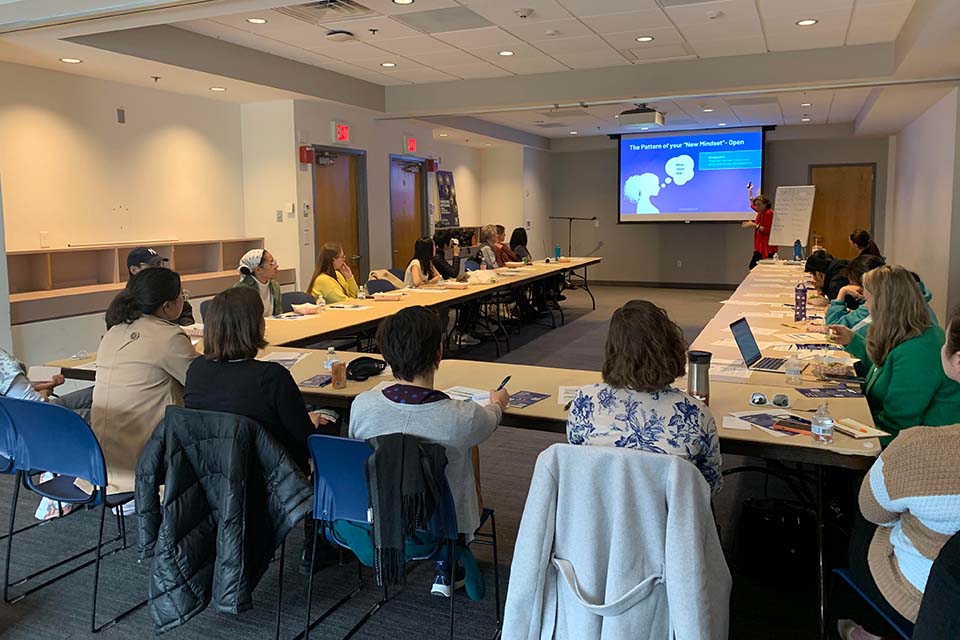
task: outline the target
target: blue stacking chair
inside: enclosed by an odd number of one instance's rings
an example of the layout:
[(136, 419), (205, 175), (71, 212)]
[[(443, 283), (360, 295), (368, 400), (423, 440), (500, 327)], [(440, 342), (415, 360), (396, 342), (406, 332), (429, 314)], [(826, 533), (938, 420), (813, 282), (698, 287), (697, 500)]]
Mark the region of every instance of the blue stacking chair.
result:
[[(308, 580), (306, 618), (304, 631), (296, 637), (309, 639), (310, 631), (345, 603), (359, 593), (363, 585), (362, 563), (372, 567), (373, 554), (372, 541), (368, 536), (369, 548), (352, 547), (340, 532), (340, 525), (352, 525), (369, 526), (368, 508), (370, 503), (364, 465), (373, 451), (365, 441), (322, 435), (312, 435), (307, 439), (314, 465), (314, 518), (317, 522), (316, 534), (312, 542), (315, 555), (317, 536), (322, 535), (331, 543), (351, 550), (357, 555), (359, 580), (354, 589), (329, 608), (315, 620), (311, 622), (311, 609), (313, 573)], [(424, 543), (409, 540), (405, 551), (410, 561), (425, 560), (435, 557), (443, 544), (447, 544), (452, 571), (455, 571), (455, 543), (458, 536), (456, 515), (449, 487), (445, 487), (445, 495), (432, 517), (428, 533), (435, 541)], [(492, 534), (482, 534), (493, 545), (495, 567), (497, 628), (500, 628), (500, 603), (498, 559), (497, 555), (495, 521), (491, 521)], [(382, 598), (370, 608), (344, 638), (350, 638), (390, 599), (389, 588), (385, 583)], [(454, 632), (454, 592), (450, 599), (450, 638)], [(493, 518), (493, 511), (485, 509), (482, 523)]]
[(397, 278), (401, 281), (404, 281), (405, 277), (405, 271), (400, 269), (394, 268), (389, 268), (388, 271)]
[(366, 287), (369, 294), (390, 292), (395, 290), (396, 288), (390, 281), (383, 279), (371, 279), (366, 282)]
[(206, 313), (209, 306), (212, 301), (212, 299), (201, 301), (200, 306), (200, 312), (202, 321), (205, 322), (206, 320)]
[(872, 600), (863, 591), (857, 584), (848, 569), (842, 568), (838, 568), (833, 571), (835, 575), (848, 584), (859, 596), (866, 603), (885, 621), (889, 628), (896, 632), (901, 639), (906, 640), (911, 640), (913, 633), (913, 628), (911, 624), (908, 628), (903, 628), (892, 619)]
[(299, 304), (316, 303), (316, 299), (307, 293), (296, 291), (291, 292), (286, 292), (281, 294), (281, 307), (283, 312), (286, 313), (292, 312), (292, 305)]
[(480, 270), (480, 264), (477, 260), (471, 259), (467, 259), (464, 263), (464, 271), (467, 272), (476, 271)]
[[(4, 602), (14, 602), (88, 566), (95, 565), (92, 595), (91, 632), (97, 633), (146, 604), (146, 599), (99, 626), (95, 623), (101, 559), (126, 548), (125, 524), (122, 516), (118, 516), (118, 535), (106, 543), (121, 542), (118, 547), (104, 554), (104, 526), (107, 510), (124, 505), (134, 498), (133, 492), (106, 494), (107, 480), (106, 466), (101, 448), (89, 425), (75, 413), (60, 406), (37, 402), (0, 398), (0, 415), (12, 425), (15, 438), (12, 457), (16, 480), (11, 503), (4, 574)], [(9, 576), (17, 504), (21, 488), (61, 503), (101, 507), (97, 546), (47, 567), (11, 584)], [(17, 586), (90, 553), (95, 552), (95, 558), (27, 590), (11, 600), (8, 591), (10, 586)], [(74, 484), (76, 478), (93, 485), (93, 490), (89, 495)], [(38, 482), (37, 478), (42, 471), (54, 474), (53, 480)]]

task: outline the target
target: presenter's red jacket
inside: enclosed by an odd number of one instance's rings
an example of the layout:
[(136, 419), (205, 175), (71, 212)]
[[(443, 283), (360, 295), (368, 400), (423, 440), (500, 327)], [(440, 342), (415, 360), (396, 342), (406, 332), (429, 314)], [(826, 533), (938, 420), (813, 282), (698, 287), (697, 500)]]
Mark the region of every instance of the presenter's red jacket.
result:
[(769, 241), (774, 213), (773, 210), (768, 208), (764, 211), (757, 214), (754, 222), (756, 223), (754, 245), (754, 250), (760, 253), (762, 259), (766, 259), (772, 253), (778, 251), (778, 246), (769, 246)]

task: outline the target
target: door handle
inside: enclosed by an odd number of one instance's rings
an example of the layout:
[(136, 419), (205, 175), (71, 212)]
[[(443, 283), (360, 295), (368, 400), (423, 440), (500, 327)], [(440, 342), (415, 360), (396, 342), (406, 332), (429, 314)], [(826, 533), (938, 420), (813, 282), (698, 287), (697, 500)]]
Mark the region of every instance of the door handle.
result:
[(359, 255), (355, 255), (351, 257), (351, 260), (354, 261), (358, 260), (362, 258), (363, 257)]
[(393, 250), (393, 253), (399, 253), (399, 250), (395, 250), (397, 249)]

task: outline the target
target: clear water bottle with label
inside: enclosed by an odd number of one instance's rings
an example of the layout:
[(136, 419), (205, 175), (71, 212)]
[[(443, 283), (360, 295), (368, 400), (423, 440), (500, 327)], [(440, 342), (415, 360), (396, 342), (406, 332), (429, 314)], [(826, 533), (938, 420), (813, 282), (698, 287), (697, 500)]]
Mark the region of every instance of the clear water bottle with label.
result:
[(814, 414), (812, 418), (812, 425), (811, 430), (814, 441), (823, 444), (828, 444), (833, 443), (834, 419), (829, 411), (827, 403), (823, 403)]
[(806, 319), (807, 315), (807, 290), (805, 282), (800, 282), (795, 287), (794, 321), (801, 321)]
[(796, 355), (792, 355), (787, 361), (785, 365), (785, 369), (786, 383), (792, 385), (801, 384), (801, 377), (804, 366), (801, 360)]
[(779, 261), (780, 259), (779, 253), (778, 252), (774, 252), (772, 256), (772, 259), (775, 261)]
[(358, 300), (364, 300), (367, 296), (367, 291), (365, 285), (361, 285), (358, 289), (358, 293), (357, 296)]
[(331, 346), (332, 347), (328, 347), (327, 352), (324, 363), (324, 369), (331, 370), (333, 363), (337, 361), (337, 356), (335, 350), (335, 348)]

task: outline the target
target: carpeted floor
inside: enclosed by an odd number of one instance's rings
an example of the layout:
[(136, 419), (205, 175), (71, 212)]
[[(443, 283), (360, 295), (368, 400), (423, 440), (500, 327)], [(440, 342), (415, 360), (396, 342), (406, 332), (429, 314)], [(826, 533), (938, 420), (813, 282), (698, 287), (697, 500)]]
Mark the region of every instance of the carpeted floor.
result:
[[(729, 292), (608, 287), (594, 287), (598, 309), (592, 310), (586, 292), (567, 291), (566, 325), (552, 330), (541, 327), (522, 327), (512, 337), (513, 350), (500, 358), (501, 362), (599, 370), (610, 314), (627, 300), (644, 297), (664, 307), (692, 341)], [(512, 550), (535, 461), (540, 452), (563, 436), (502, 427), (482, 448), (483, 491), (486, 504), (496, 509), (500, 544), (501, 582), (505, 593)], [(808, 587), (797, 591), (797, 579), (772, 576), (769, 583), (745, 580), (735, 586), (731, 638), (813, 639), (814, 595)], [(87, 568), (14, 605), (0, 604), (0, 638), (13, 640), (95, 637), (88, 632), (92, 568)], [(357, 637), (396, 640), (446, 638), (448, 600), (428, 596), (433, 566), (423, 565), (411, 574), (408, 585), (364, 627)], [(255, 608), (236, 617), (207, 611), (165, 637), (242, 640), (273, 637), (278, 579), (276, 564), (270, 569), (255, 594)], [(11, 575), (19, 576), (38, 567), (43, 560), (58, 553), (62, 557), (96, 539), (97, 514), (91, 510), (15, 537)], [(101, 620), (144, 596), (150, 562), (138, 563), (135, 548), (104, 560), (100, 590)], [(486, 577), (488, 596), (483, 602), (470, 602), (462, 593), (456, 597), (458, 638), (490, 638), (494, 630), (492, 556), (486, 548), (474, 550)], [(302, 531), (296, 530), (289, 538), (284, 586), (284, 612), (281, 637), (290, 639), (303, 627), (305, 579), (297, 573)], [(313, 632), (315, 638), (340, 638), (379, 596), (380, 591), (369, 582), (363, 591)], [(317, 575), (314, 612), (349, 591), (356, 579), (355, 565), (327, 569)], [(144, 608), (101, 635), (104, 639), (153, 635), (153, 626)], [(6, 531), (13, 478), (0, 475), (0, 525)], [(451, 356), (487, 360), (496, 358), (492, 347), (486, 344)], [(26, 524), (37, 502), (30, 496), (22, 500), (17, 519)], [(733, 486), (723, 500), (740, 501)]]

